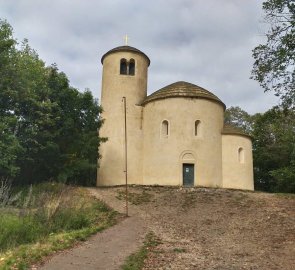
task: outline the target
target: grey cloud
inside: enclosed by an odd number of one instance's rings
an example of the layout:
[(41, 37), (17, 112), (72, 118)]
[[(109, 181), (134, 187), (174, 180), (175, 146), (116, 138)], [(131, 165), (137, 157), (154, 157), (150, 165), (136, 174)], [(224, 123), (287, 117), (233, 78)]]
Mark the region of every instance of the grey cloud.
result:
[(144, 51), (151, 59), (148, 88), (150, 93), (166, 85), (179, 80), (184, 80), (201, 86), (208, 89), (218, 96), (229, 106), (240, 106), (247, 111), (252, 113), (266, 110), (277, 102), (276, 98), (271, 94), (264, 94), (258, 83), (249, 79), (252, 63), (251, 50), (263, 40), (263, 27), (260, 23), (262, 14), (261, 7), (262, 0), (237, 1), (233, 0), (154, 0), (146, 1), (132, 0), (128, 1), (116, 0), (85, 1), (81, 0), (26, 0), (12, 1), (0, 0), (1, 7), (0, 18), (7, 18), (9, 22), (14, 28), (17, 39), (28, 38), (31, 46), (36, 49), (40, 56), (48, 65), (54, 62), (68, 75), (72, 85), (82, 90), (88, 87), (93, 91), (94, 96), (100, 97), (100, 88), (102, 67), (100, 63), (100, 58), (106, 51), (123, 44), (123, 35), (130, 34), (130, 45)]

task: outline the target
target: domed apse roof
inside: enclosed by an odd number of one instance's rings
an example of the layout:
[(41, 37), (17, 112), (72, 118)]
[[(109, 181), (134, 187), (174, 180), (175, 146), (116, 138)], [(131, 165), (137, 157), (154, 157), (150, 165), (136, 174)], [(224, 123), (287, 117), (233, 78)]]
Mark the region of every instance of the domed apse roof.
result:
[(146, 97), (142, 104), (143, 105), (155, 100), (178, 97), (184, 97), (193, 98), (206, 99), (214, 101), (220, 104), (224, 107), (224, 110), (226, 108), (225, 104), (216, 96), (207, 90), (203, 88), (193, 84), (187, 82), (181, 81), (168, 85)]
[(110, 50), (103, 55), (101, 59), (101, 63), (103, 64), (103, 61), (106, 56), (113, 53), (120, 52), (131, 52), (143, 55), (144, 56), (145, 56), (148, 61), (148, 67), (150, 64), (150, 60), (146, 54), (139, 50), (133, 47), (129, 46), (120, 46), (115, 48), (114, 48)]
[(252, 136), (246, 133), (240, 128), (233, 126), (229, 124), (224, 124), (224, 125), (223, 129), (221, 133), (227, 135), (239, 135), (247, 137), (252, 138)]

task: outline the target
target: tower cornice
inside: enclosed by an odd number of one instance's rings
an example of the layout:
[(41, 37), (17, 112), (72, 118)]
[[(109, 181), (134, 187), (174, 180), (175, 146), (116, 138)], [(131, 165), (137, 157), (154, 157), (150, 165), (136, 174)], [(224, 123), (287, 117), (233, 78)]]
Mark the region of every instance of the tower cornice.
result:
[(150, 60), (148, 56), (146, 54), (139, 50), (133, 47), (129, 46), (125, 46), (127, 45), (123, 46), (120, 46), (112, 49), (107, 52), (103, 55), (101, 59), (101, 63), (103, 64), (104, 59), (107, 55), (118, 52), (131, 52), (136, 53), (142, 55), (146, 58), (148, 62), (148, 67), (150, 64)]

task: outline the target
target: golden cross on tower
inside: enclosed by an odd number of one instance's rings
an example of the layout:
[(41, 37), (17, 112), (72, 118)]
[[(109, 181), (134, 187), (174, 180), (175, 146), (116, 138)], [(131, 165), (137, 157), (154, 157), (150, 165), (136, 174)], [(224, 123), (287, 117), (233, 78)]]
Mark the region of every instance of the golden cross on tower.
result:
[(127, 34), (126, 34), (124, 38), (125, 42), (126, 47), (128, 44), (128, 42), (129, 38)]

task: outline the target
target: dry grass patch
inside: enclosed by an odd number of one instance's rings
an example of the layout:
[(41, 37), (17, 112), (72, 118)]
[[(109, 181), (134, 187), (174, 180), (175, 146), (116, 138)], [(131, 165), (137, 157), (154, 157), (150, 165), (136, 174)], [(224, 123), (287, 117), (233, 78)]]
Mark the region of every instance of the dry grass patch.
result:
[(160, 244), (161, 244), (161, 240), (152, 232), (150, 232), (146, 235), (143, 247), (138, 251), (129, 256), (126, 260), (124, 264), (121, 268), (123, 270), (139, 270), (143, 268), (145, 259), (147, 258), (149, 253), (154, 251), (156, 247)]
[[(138, 205), (145, 203), (147, 203), (151, 201), (153, 197), (153, 194), (150, 193), (145, 190), (140, 191), (142, 192), (128, 192), (128, 200), (131, 204)], [(126, 194), (124, 190), (118, 190), (117, 193), (116, 198), (119, 200), (125, 200), (126, 198)]]

